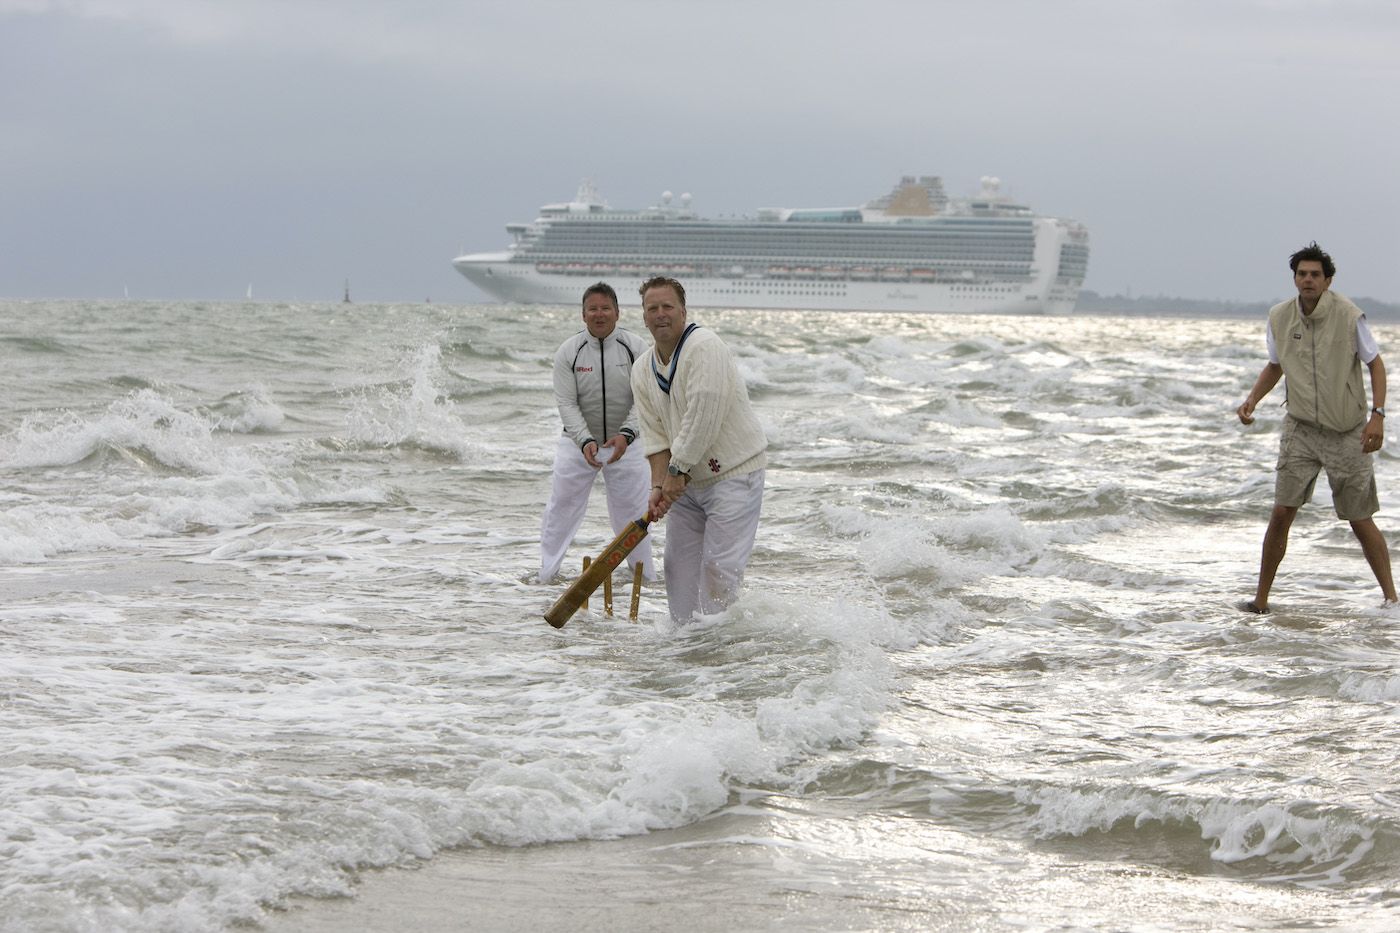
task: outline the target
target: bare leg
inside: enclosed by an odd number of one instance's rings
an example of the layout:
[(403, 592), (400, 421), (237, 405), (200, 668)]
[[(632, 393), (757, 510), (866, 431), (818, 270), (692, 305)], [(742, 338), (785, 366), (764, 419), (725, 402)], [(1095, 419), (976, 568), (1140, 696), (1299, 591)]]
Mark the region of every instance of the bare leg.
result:
[(1382, 590), (1386, 602), (1395, 602), (1397, 598), (1392, 576), (1390, 557), (1385, 539), (1371, 518), (1350, 522), (1352, 529), (1362, 546), (1364, 555)]
[[(1259, 575), (1255, 598), (1252, 604), (1253, 611), (1260, 612), (1267, 611), (1269, 594), (1278, 568), (1287, 550), (1288, 536), (1298, 508), (1275, 505), (1271, 514), (1262, 547)], [(1388, 568), (1388, 555), (1386, 560)]]

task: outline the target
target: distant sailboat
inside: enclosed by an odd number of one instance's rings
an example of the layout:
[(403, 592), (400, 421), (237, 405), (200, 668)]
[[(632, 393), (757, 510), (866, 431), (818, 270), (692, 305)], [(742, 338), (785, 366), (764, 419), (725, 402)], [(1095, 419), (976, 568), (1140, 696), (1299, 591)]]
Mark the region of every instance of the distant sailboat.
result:
[(343, 301), (342, 303), (352, 303), (351, 300), (348, 284), (348, 278), (345, 283), (345, 287)]
[(253, 291), (251, 283), (247, 287), (245, 299), (247, 300), (252, 300), (253, 296)]
[(124, 298), (129, 300), (129, 291), (128, 286), (124, 284), (123, 288)]

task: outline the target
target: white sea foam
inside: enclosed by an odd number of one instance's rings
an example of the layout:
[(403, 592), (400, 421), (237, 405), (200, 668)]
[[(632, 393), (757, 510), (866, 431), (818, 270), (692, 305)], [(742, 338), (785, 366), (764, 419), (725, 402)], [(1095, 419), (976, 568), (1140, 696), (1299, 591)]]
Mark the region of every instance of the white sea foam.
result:
[[(337, 891), (333, 865), (387, 865), (430, 855), (446, 846), (485, 842), (510, 845), (623, 835), (684, 825), (725, 804), (736, 781), (801, 786), (807, 778), (789, 769), (813, 753), (861, 739), (887, 701), (890, 669), (872, 643), (890, 623), (850, 606), (790, 605), (768, 598), (736, 607), (727, 623), (695, 632), (701, 650), (724, 652), (727, 639), (754, 636), (779, 666), (789, 687), (754, 698), (696, 704), (691, 697), (623, 702), (616, 685), (529, 653), (486, 669), (485, 689), (463, 685), (451, 696), (398, 661), (382, 663), (353, 653), (317, 661), (313, 631), (374, 635), (347, 605), (278, 612), (288, 636), (218, 672), (179, 675), (180, 657), (196, 647), (172, 631), (153, 642), (121, 613), (78, 607), (0, 615), (6, 625), (61, 621), (123, 633), (102, 656), (131, 659), (114, 665), (98, 658), (26, 667), (22, 682), (11, 662), (0, 663), (0, 679), (17, 684), (30, 703), (60, 703), (71, 724), (45, 736), (46, 753), (69, 763), (61, 770), (22, 766), (14, 770), (0, 803), (16, 815), (11, 837), (25, 839), (23, 869), (80, 892), (154, 844), (154, 853), (195, 844), (244, 852), (242, 871), (202, 863), (128, 865), (129, 882), (148, 906), (122, 913), (102, 908), (91, 915), (115, 926), (216, 928), (216, 920), (256, 917), (256, 903), (292, 890)], [(283, 732), (331, 749), (359, 748), (369, 766), (384, 735), (412, 748), (423, 735), (424, 765), (446, 714), (472, 748), (469, 784), (415, 787), (385, 780), (240, 775), (237, 764), (250, 743), (273, 741)], [(97, 710), (150, 689), (167, 695), (141, 701), (154, 711), (113, 731)], [(517, 684), (510, 722), (491, 712), (490, 683), (501, 674)], [(663, 654), (649, 676), (690, 677), (693, 662)], [(167, 673), (132, 681), (125, 669), (147, 670), (176, 662)], [(234, 637), (232, 628), (202, 626), (197, 639)], [(285, 832), (263, 816), (293, 806)], [(256, 854), (267, 840), (287, 833), (270, 856)], [(171, 887), (187, 892), (172, 903), (156, 892)], [(788, 638), (799, 653), (771, 655)], [(734, 666), (730, 675), (746, 679), (763, 674)], [(32, 904), (62, 904), (36, 892)], [(91, 781), (103, 788), (98, 799), (88, 796)], [(211, 813), (191, 824), (181, 814)], [(300, 834), (315, 831), (316, 848)]]
[[(8, 930), (216, 930), (258, 921), (267, 905), (296, 893), (351, 893), (355, 867), (408, 864), (451, 848), (613, 838), (668, 829), (749, 887), (810, 893), (834, 888), (864, 917), (928, 918), (929, 878), (953, 878), (969, 925), (1007, 926), (1006, 884), (1046, 904), (1026, 925), (1050, 927), (1098, 901), (1122, 906), (1121, 925), (1152, 929), (1141, 895), (1167, 880), (1174, 903), (1232, 892), (1236, 902), (1270, 908), (1241, 922), (1346, 926), (1361, 888), (1394, 877), (1394, 806), (1374, 789), (1400, 781), (1384, 741), (1393, 720), (1393, 629), (1348, 531), (1315, 505), (1299, 517), (1272, 619), (1240, 618), (1229, 593), (1252, 585), (1274, 441), (1218, 415), (1258, 372), (1234, 371), (1259, 328), (1206, 320), (1126, 329), (1112, 319), (791, 315), (720, 331), (736, 346), (773, 444), (759, 544), (737, 604), (692, 626), (671, 625), (660, 586), (643, 587), (640, 624), (603, 617), (598, 600), (559, 631), (539, 619), (560, 589), (528, 583), (557, 430), (547, 359), (577, 323), (577, 309), (362, 307), (239, 311), (253, 322), (179, 306), (142, 306), (149, 328), (111, 328), (80, 307), (38, 307), (0, 323), (63, 334), (78, 353), (99, 345), (116, 379), (51, 374), (52, 354), (18, 352), (0, 372), (0, 471), (0, 813), (0, 882)], [(152, 329), (210, 348), (187, 373), (148, 349)], [(569, 559), (610, 540), (600, 489)], [(793, 857), (774, 864), (728, 846), (776, 838)], [(703, 871), (705, 890), (672, 871), (677, 897), (714, 894), (726, 873)], [(267, 352), (281, 340), (305, 338), (314, 353)], [(1390, 489), (1400, 460), (1377, 460), (1379, 484)], [(111, 385), (156, 386), (112, 400)], [(1322, 901), (1296, 896), (1311, 884), (1330, 888)]]
[[(103, 412), (87, 417), (71, 411), (27, 418), (0, 448), (0, 466), (26, 478), (33, 493), (0, 515), (0, 527), (8, 532), (0, 542), (0, 563), (37, 562), (60, 554), (129, 546), (144, 538), (173, 535), (192, 527), (240, 525), (259, 515), (291, 507), (304, 499), (296, 481), (287, 475), (294, 455), (283, 447), (230, 446), (215, 435), (216, 419), (177, 407), (171, 400), (151, 390), (142, 390), (110, 403)], [(69, 470), (99, 455), (110, 462), (93, 465), (92, 481), (62, 506), (41, 502), (49, 485), (65, 483)]]
[(1032, 558), (1042, 547), (1039, 533), (1030, 533), (1019, 519), (1005, 510), (996, 509), (973, 516), (924, 517), (907, 515), (877, 516), (852, 507), (828, 506), (820, 510), (825, 521), (838, 533), (859, 535), (867, 541), (859, 555), (863, 563), (876, 577), (887, 578), (915, 574), (931, 574), (945, 587), (960, 587), (987, 576), (1005, 572), (1009, 566)]
[(359, 443), (383, 446), (413, 444), (426, 449), (445, 451), (461, 458), (469, 458), (475, 449), (468, 442), (469, 431), (459, 415), (453, 402), (440, 387), (444, 377), (439, 344), (421, 345), (406, 366), (408, 373), (405, 384), (359, 391), (347, 420), (347, 429), (350, 439)]
[(1400, 674), (1392, 675), (1379, 675), (1354, 673), (1343, 676), (1338, 688), (1338, 695), (1346, 699), (1368, 702), (1391, 702), (1400, 701)]
[(239, 452), (226, 452), (212, 440), (212, 427), (207, 418), (180, 409), (171, 400), (152, 390), (142, 390), (112, 402), (103, 413), (91, 419), (72, 411), (27, 418), (0, 451), (0, 467), (19, 469), (76, 464), (99, 452), (108, 451), (128, 455), (148, 454), (155, 463), (175, 469), (199, 473), (220, 473), (227, 457), (238, 458)]
[(38, 503), (6, 505), (0, 513), (0, 565), (41, 562), (60, 553), (97, 550), (121, 546), (128, 540), (125, 536), (105, 523), (92, 521), (82, 509)]
[(860, 387), (866, 379), (866, 369), (859, 363), (838, 355), (805, 348), (801, 352), (787, 353), (749, 353), (738, 356), (735, 363), (751, 392), (762, 390), (800, 391), (821, 394), (846, 394)]
[(1373, 847), (1374, 830), (1345, 815), (1302, 815), (1289, 806), (1244, 801), (1166, 796), (1135, 789), (1096, 790), (1038, 787), (1016, 792), (1021, 802), (1036, 809), (1031, 823), (1042, 837), (1065, 835), (1080, 836), (1089, 832), (1107, 832), (1126, 822), (1138, 829), (1151, 822), (1195, 825), (1210, 844), (1210, 858), (1221, 862), (1234, 863), (1257, 858), (1276, 866), (1296, 866), (1297, 877), (1342, 882), (1346, 868), (1363, 858)]
[(282, 426), (286, 419), (285, 411), (269, 398), (267, 391), (263, 386), (236, 393), (222, 400), (213, 407), (212, 421), (216, 429), (233, 433), (262, 433), (275, 431)]

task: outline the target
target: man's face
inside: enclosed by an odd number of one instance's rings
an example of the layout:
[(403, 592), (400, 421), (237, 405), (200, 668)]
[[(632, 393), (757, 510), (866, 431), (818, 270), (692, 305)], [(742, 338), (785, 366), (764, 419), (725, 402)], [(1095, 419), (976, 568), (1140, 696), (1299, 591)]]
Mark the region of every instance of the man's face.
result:
[(1324, 275), (1323, 264), (1316, 260), (1304, 260), (1299, 262), (1294, 274), (1295, 284), (1301, 297), (1305, 299), (1316, 299), (1330, 287), (1331, 279)]
[(601, 339), (612, 333), (619, 319), (619, 310), (614, 302), (605, 294), (594, 293), (588, 295), (583, 306), (582, 316), (587, 329), (592, 337)]
[(667, 284), (650, 288), (643, 294), (643, 305), (644, 323), (655, 339), (665, 344), (673, 344), (678, 340), (685, 327), (686, 310), (674, 289)]

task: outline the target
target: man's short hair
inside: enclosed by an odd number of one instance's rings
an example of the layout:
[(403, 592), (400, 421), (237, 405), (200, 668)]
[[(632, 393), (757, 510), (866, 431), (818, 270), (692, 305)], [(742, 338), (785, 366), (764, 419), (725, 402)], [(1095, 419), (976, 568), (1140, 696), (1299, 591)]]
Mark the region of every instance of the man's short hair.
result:
[(642, 283), (638, 293), (644, 297), (647, 291), (656, 287), (669, 287), (673, 289), (682, 307), (686, 305), (685, 289), (680, 282), (673, 278), (665, 276), (655, 276)]
[(588, 299), (590, 295), (605, 295), (610, 299), (615, 309), (620, 307), (616, 293), (613, 287), (604, 282), (600, 281), (587, 288), (583, 294), (582, 300), (582, 304), (586, 306)]
[(1322, 264), (1324, 276), (1329, 279), (1335, 275), (1335, 266), (1331, 257), (1319, 247), (1315, 240), (1307, 246), (1290, 255), (1290, 268), (1295, 274), (1301, 261), (1316, 261)]

